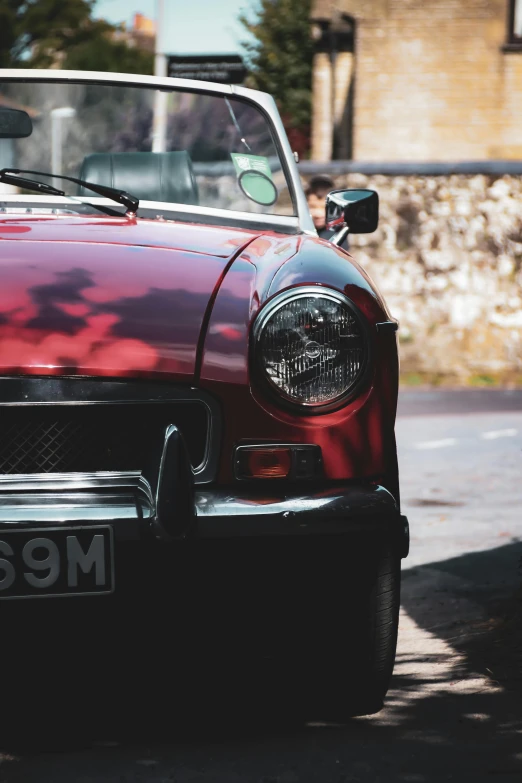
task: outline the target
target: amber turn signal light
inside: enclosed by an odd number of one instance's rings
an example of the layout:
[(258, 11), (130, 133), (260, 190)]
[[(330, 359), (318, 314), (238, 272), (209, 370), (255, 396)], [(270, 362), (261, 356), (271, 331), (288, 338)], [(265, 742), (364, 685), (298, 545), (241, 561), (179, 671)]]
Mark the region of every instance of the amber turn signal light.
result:
[(285, 478), (290, 474), (292, 466), (292, 458), (290, 449), (282, 447), (272, 447), (270, 448), (254, 448), (250, 449), (246, 448), (242, 451), (241, 458), (241, 468), (240, 472), (244, 478)]
[(272, 444), (263, 445), (241, 446), (236, 449), (235, 458), (235, 469), (236, 477), (243, 480), (254, 479), (287, 479), (313, 478), (321, 468), (321, 452), (319, 447), (297, 444), (282, 445)]

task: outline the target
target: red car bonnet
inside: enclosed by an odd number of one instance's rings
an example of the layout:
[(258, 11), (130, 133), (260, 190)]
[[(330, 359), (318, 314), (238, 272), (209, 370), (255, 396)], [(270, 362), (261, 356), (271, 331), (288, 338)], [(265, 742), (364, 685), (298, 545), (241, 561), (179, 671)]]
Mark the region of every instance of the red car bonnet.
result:
[(132, 220), (106, 217), (10, 216), (0, 221), (0, 374), (76, 374), (96, 376), (164, 377), (173, 380), (190, 381), (194, 375), (201, 331), (209, 305), (230, 262), (259, 233), (228, 228), (144, 220)]

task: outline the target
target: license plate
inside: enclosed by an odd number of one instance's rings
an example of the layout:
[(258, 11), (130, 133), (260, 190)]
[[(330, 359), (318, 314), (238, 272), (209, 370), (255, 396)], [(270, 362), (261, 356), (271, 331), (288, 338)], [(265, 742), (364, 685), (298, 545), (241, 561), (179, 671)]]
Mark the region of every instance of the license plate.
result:
[(0, 599), (107, 594), (114, 591), (113, 543), (112, 527), (99, 527), (84, 528), (49, 528), (0, 532)]

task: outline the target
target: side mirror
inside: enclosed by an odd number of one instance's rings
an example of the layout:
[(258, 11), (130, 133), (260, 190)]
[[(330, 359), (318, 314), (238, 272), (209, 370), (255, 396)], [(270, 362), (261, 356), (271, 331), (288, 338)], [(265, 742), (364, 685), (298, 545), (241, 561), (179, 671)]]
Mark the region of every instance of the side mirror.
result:
[(20, 110), (4, 107), (0, 107), (0, 139), (6, 139), (25, 138), (31, 135), (33, 130), (32, 120), (27, 112)]
[[(350, 189), (330, 192), (326, 199), (326, 228), (331, 229), (337, 228), (341, 231), (345, 228), (343, 241), (347, 233), (372, 233), (377, 229), (379, 216), (379, 203), (378, 194), (372, 190)], [(331, 240), (335, 242), (336, 237)]]

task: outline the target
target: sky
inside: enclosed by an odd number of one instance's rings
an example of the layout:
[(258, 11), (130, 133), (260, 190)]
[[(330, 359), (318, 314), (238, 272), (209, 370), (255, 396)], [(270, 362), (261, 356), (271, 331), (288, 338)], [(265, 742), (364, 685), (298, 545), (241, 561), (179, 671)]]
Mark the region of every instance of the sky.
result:
[[(252, 11), (258, 6), (256, 0), (164, 0), (165, 15), (164, 32), (165, 54), (225, 54), (240, 53), (245, 34), (237, 19), (241, 10)], [(156, 0), (96, 0), (94, 16), (102, 17), (113, 23), (131, 23), (134, 13), (139, 12), (150, 18), (156, 18)]]

